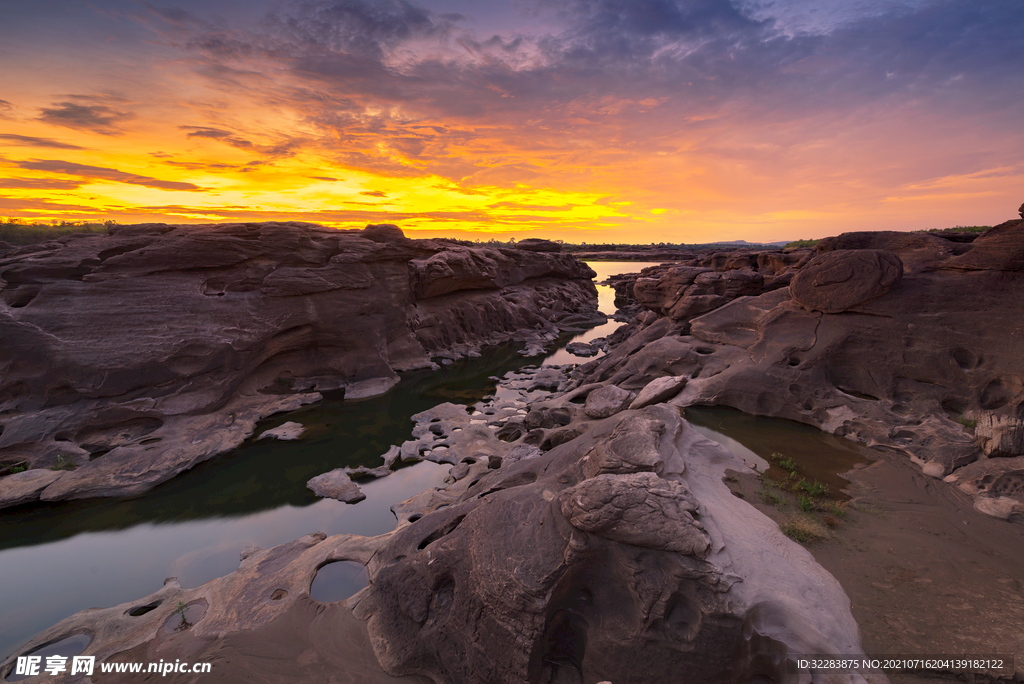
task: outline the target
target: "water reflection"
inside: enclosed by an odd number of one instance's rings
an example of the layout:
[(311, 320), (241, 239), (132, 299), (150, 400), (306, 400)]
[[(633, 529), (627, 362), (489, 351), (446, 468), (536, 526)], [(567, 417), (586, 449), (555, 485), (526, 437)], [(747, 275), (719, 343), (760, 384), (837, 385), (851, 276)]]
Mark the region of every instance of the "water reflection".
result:
[(828, 485), (832, 498), (845, 499), (839, 492), (850, 484), (840, 475), (869, 460), (869, 450), (844, 438), (825, 433), (814, 427), (782, 419), (754, 416), (726, 407), (691, 406), (684, 410), (685, 419), (707, 437), (720, 443), (748, 462), (756, 458), (759, 470), (774, 480), (788, 482), (790, 473), (777, 465), (781, 459), (772, 459), (772, 454), (780, 454), (782, 459), (790, 458), (798, 465), (800, 477)]

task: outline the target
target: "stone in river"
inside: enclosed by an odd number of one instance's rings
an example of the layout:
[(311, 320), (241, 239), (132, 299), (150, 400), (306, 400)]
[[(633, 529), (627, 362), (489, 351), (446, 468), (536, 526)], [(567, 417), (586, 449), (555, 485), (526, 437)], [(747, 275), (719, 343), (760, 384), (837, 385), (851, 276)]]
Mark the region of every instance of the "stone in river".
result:
[(274, 439), (284, 441), (289, 441), (298, 440), (307, 429), (299, 423), (292, 421), (284, 423), (276, 428), (263, 432), (258, 439)]
[(324, 498), (330, 498), (352, 504), (364, 500), (365, 496), (358, 486), (351, 479), (345, 468), (339, 468), (312, 478), (307, 483), (307, 487), (313, 491), (317, 496)]

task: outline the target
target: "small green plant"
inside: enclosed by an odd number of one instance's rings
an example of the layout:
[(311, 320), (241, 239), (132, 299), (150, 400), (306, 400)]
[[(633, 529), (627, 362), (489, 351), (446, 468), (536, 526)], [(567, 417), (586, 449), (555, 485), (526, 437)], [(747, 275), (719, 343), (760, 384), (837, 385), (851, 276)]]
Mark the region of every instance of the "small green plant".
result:
[(51, 466), (51, 469), (56, 471), (65, 470), (71, 471), (77, 469), (77, 465), (71, 457), (65, 459), (62, 454), (57, 454), (57, 462)]
[(183, 631), (190, 628), (192, 625), (186, 618), (186, 614), (188, 609), (188, 605), (182, 601), (178, 601), (176, 609), (172, 615), (180, 615), (180, 623), (175, 627), (175, 631)]
[(958, 423), (965, 427), (969, 429), (975, 429), (977, 426), (977, 420), (969, 418), (965, 415), (961, 415), (958, 419)]
[(798, 506), (801, 510), (805, 512), (809, 512), (813, 511), (815, 507), (813, 500), (809, 497), (805, 495), (799, 495), (797, 498), (797, 502)]
[(828, 486), (815, 480), (813, 483), (809, 483), (804, 480), (801, 480), (796, 487), (814, 497), (821, 497), (826, 496), (829, 492)]
[(0, 476), (18, 473), (26, 471), (28, 468), (27, 461), (15, 462), (17, 463), (0, 464)]
[[(797, 470), (798, 466), (797, 462), (790, 457), (782, 458), (782, 454), (772, 454), (773, 460), (776, 460), (779, 466), (783, 469), (790, 472), (791, 474)], [(779, 457), (781, 458), (774, 458)]]
[(831, 502), (828, 507), (829, 513), (833, 516), (837, 518), (841, 518), (845, 516), (847, 511), (845, 503)]

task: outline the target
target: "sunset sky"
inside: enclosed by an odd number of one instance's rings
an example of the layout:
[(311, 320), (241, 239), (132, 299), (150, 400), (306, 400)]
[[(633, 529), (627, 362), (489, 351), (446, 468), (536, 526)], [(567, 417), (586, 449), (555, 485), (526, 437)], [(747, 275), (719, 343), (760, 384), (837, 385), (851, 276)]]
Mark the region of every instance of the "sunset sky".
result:
[(849, 230), (914, 229), (997, 223), (1014, 217), (1024, 197), (1024, 2), (1017, 0), (510, 0), (505, 2), (368, 0), (0, 0), (0, 218), (192, 222), (299, 220), (349, 228), (380, 222), (398, 223), (410, 236), (547, 237), (576, 242), (704, 242), (716, 240), (772, 241), (825, 236)]

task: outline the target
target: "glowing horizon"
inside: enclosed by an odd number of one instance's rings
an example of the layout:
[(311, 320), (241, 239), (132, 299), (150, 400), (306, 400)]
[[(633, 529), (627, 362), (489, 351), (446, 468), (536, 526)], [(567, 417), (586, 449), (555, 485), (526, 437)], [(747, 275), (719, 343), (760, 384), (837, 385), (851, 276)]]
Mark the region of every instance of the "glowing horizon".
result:
[(309, 0), (297, 1), (180, 0), (169, 6), (113, 0), (84, 5), (70, 0), (13, 0), (0, 30), (6, 80), (0, 99), (0, 216), (35, 221), (199, 222), (297, 220), (350, 229), (383, 222), (399, 224), (409, 236), (542, 237), (578, 242), (763, 242), (819, 237), (849, 230), (907, 230), (996, 223), (1015, 217), (1024, 184), (1019, 117), (1024, 56), (1012, 47), (1024, 24), (1020, 4), (958, 0), (886, 1), (868, 6), (786, 0), (767, 5), (721, 0), (569, 0), (487, 4), (465, 0)]

